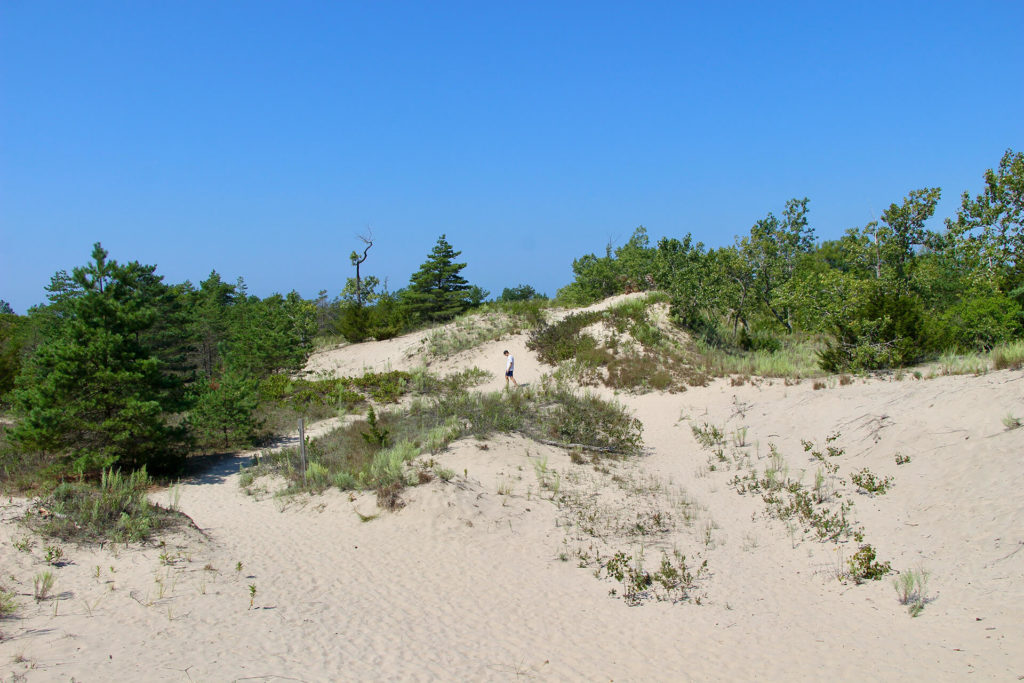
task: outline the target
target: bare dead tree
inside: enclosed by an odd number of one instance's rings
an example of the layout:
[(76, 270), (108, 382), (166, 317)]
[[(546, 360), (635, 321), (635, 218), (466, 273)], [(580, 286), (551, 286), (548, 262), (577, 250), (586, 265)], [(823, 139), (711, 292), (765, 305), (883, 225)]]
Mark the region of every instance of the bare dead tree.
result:
[(363, 297), (361, 284), (360, 265), (367, 259), (369, 249), (374, 245), (372, 230), (368, 229), (366, 235), (358, 235), (358, 238), (366, 245), (361, 257), (357, 251), (353, 251), (350, 256), (350, 260), (356, 269), (356, 294), (357, 304), (359, 308), (363, 308)]

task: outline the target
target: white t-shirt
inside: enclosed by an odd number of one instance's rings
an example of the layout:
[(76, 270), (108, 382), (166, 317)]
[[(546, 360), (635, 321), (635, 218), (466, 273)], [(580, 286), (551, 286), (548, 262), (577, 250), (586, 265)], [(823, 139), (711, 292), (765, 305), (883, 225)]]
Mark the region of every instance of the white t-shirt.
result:
[(510, 353), (507, 357), (506, 372), (514, 371), (514, 357)]

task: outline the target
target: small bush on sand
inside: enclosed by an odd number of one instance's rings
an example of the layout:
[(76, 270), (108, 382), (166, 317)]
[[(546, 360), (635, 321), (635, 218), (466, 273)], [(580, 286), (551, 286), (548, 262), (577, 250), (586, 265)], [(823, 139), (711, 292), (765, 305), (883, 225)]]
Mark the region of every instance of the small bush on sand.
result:
[(858, 550), (848, 561), (848, 572), (847, 577), (859, 584), (868, 580), (879, 580), (891, 571), (891, 566), (889, 562), (879, 563), (876, 559), (876, 550), (869, 544), (862, 544)]

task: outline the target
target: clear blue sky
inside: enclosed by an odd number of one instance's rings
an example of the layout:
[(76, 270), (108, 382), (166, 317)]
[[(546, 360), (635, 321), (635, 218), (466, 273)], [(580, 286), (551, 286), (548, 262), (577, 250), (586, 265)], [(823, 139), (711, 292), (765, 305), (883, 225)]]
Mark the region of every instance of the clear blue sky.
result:
[(962, 191), (978, 192), (984, 169), (995, 166), (1006, 148), (1024, 151), (1024, 2), (700, 2), (195, 2), (3, 0), (0, 4), (0, 296), (21, 312), (43, 300), (52, 273), (84, 263), (98, 240), (119, 260), (156, 264), (168, 282), (199, 281), (215, 268), (228, 280), (243, 276), (258, 296), (293, 289), (310, 298), (323, 288), (336, 295), (352, 272), (347, 258), (368, 226), (378, 239), (362, 272), (388, 278), (392, 289), (403, 287), (443, 232), (468, 264), (464, 276), (494, 293), (523, 282), (551, 295), (570, 280), (572, 259), (625, 241), (641, 223), (653, 238), (691, 233), (711, 247), (726, 244), (792, 197), (810, 197), (810, 223), (825, 240), (866, 222), (917, 187), (943, 187), (939, 218), (954, 214)]

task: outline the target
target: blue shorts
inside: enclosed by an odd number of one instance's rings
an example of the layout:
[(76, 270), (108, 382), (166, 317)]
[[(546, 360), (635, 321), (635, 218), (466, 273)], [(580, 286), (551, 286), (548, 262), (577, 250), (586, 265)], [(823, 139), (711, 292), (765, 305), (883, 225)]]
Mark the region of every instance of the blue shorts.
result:
[(513, 370), (511, 369), (509, 370), (507, 370), (505, 374), (506, 377), (513, 377)]

